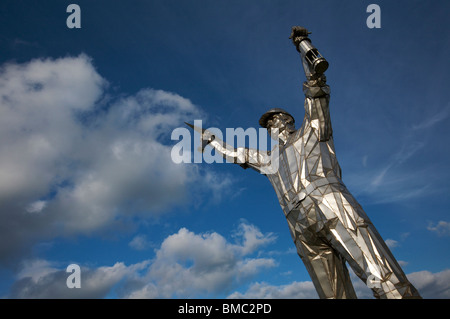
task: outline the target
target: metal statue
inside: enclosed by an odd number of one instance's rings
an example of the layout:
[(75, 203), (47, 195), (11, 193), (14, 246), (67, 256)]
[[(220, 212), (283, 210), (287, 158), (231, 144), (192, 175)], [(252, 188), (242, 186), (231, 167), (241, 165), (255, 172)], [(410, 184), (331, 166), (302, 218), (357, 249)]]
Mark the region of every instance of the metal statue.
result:
[(306, 267), (320, 298), (357, 298), (346, 265), (346, 261), (357, 276), (371, 288), (376, 298), (421, 298), (415, 287), (410, 283), (388, 247), (360, 205), (347, 189), (341, 178), (341, 170), (336, 157), (329, 108), (330, 89), (326, 82), (325, 72), (328, 67), (328, 63), (311, 43), (308, 30), (302, 27), (292, 27), (291, 38), (301, 57), (306, 79), (303, 84), (305, 115), (301, 129), (295, 130), (294, 117), (283, 109), (273, 108), (261, 116), (259, 124), (269, 130), (269, 134), (277, 134), (279, 140), (278, 165), (275, 171), (268, 173), (262, 170), (275, 159), (270, 157), (270, 153), (241, 147), (234, 149), (206, 130), (202, 131), (202, 137), (206, 142), (203, 146), (210, 145), (226, 158), (238, 163), (245, 168), (250, 167), (265, 174), (273, 186), (288, 223), (290, 231), (298, 253)]

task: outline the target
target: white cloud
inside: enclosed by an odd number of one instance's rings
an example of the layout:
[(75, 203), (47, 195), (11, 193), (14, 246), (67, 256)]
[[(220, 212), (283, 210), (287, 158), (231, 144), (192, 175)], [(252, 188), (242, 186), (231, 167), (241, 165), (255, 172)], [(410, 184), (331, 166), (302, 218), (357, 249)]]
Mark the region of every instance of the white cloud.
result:
[(142, 235), (137, 235), (129, 242), (129, 246), (134, 249), (137, 250), (146, 250), (152, 247), (153, 245), (147, 238), (146, 236), (141, 234)]
[[(245, 245), (245, 240), (239, 245), (228, 241), (221, 235), (216, 232), (197, 234), (182, 227), (178, 232), (167, 237), (156, 251), (156, 257), (152, 260), (147, 260), (128, 266), (120, 262), (108, 267), (101, 267), (94, 269), (86, 267), (81, 267), (81, 289), (70, 289), (66, 287), (66, 280), (69, 274), (55, 264), (44, 260), (36, 260), (25, 263), (11, 289), (9, 298), (102, 298), (112, 293), (125, 298), (167, 298), (180, 297), (184, 298), (195, 297), (204, 294), (213, 294), (226, 293), (237, 286), (248, 281), (254, 276), (265, 269), (275, 267), (276, 261), (270, 258), (253, 258), (248, 255), (256, 252), (261, 245), (254, 245), (252, 249), (243, 249)], [(242, 238), (248, 237), (246, 232), (260, 232), (254, 225), (240, 225)], [(121, 281), (120, 288), (115, 287)]]
[(22, 262), (22, 267), (20, 271), (17, 276), (20, 279), (27, 278), (31, 278), (32, 282), (37, 283), (39, 279), (49, 274), (50, 273), (58, 271), (58, 269), (48, 261), (41, 259), (34, 260), (26, 260)]
[(385, 242), (388, 247), (392, 249), (393, 248), (397, 247), (399, 244), (399, 242), (395, 240), (391, 239), (386, 239)]
[[(289, 284), (279, 285), (271, 285), (265, 282), (254, 283), (244, 292), (235, 292), (229, 295), (228, 298), (235, 299), (279, 299), (317, 299), (318, 295), (312, 282), (312, 281), (299, 282), (295, 281)], [(349, 273), (357, 296), (361, 299), (369, 299), (373, 298), (372, 291), (352, 272)]]
[(417, 289), (423, 298), (438, 299), (450, 299), (450, 269), (447, 269), (437, 273), (432, 273), (428, 271), (421, 271), (412, 273), (407, 276), (411, 282)]
[(431, 222), (427, 228), (429, 230), (435, 233), (439, 236), (450, 236), (450, 223), (445, 221), (440, 221), (434, 225)]
[(276, 240), (276, 236), (272, 233), (263, 234), (256, 226), (243, 222), (241, 222), (235, 235), (237, 238), (242, 238), (243, 242), (241, 247), (240, 245), (241, 253), (245, 255), (250, 253), (254, 251), (261, 246), (274, 242)]
[(127, 266), (120, 262), (116, 263), (112, 266), (105, 266), (94, 269), (83, 267), (81, 269), (81, 288), (77, 288), (69, 289), (66, 284), (67, 277), (71, 274), (64, 269), (60, 269), (52, 267), (50, 262), (41, 260), (31, 262), (22, 270), (18, 279), (13, 285), (10, 292), (9, 298), (24, 298), (28, 299), (61, 298), (65, 299), (70, 298), (105, 298), (115, 285), (121, 280), (134, 277), (137, 272), (148, 266), (149, 261), (145, 261), (129, 266)]
[(189, 100), (175, 93), (146, 88), (133, 95), (120, 97), (108, 96), (106, 89), (109, 84), (95, 69), (90, 58), (85, 55), (55, 59), (38, 59), (22, 64), (9, 63), (0, 67), (0, 216), (3, 221), (0, 225), (0, 262), (4, 262), (13, 257), (18, 257), (34, 243), (60, 236), (69, 236), (90, 233), (119, 226), (131, 216), (151, 217), (168, 211), (178, 205), (186, 206), (189, 201), (190, 185), (194, 184), (209, 197), (215, 196), (220, 200), (219, 194), (230, 185), (230, 177), (220, 178), (213, 172), (203, 173), (201, 168), (194, 165), (173, 164), (170, 157), (171, 146), (170, 133), (176, 126), (183, 125), (183, 121), (201, 116), (201, 110)]
[(80, 141), (82, 129), (73, 118), (74, 111), (83, 111), (92, 106), (101, 96), (106, 81), (97, 74), (88, 57), (82, 55), (76, 58), (69, 58), (54, 60), (34, 60), (25, 64), (8, 64), (1, 67), (0, 72), (0, 134), (2, 138), (0, 142), (0, 157), (1, 161), (0, 172), (0, 199), (7, 199), (13, 197), (38, 196), (42, 194), (42, 185), (51, 183), (54, 178), (56, 172), (63, 168), (58, 161), (62, 156), (72, 155), (70, 149)]
[[(262, 298), (271, 299), (304, 299), (319, 298), (311, 281), (305, 282), (293, 282), (290, 284), (275, 286), (277, 285), (271, 285), (265, 282), (258, 283), (254, 283), (244, 292), (235, 292), (229, 295), (228, 298), (237, 299), (258, 299)], [(417, 289), (424, 299), (446, 299), (450, 298), (450, 269), (436, 273), (432, 273), (428, 271), (423, 271), (412, 273), (407, 276), (410, 281)], [(350, 273), (353, 285), (358, 298), (363, 299), (374, 299), (372, 291), (358, 278), (352, 273)]]
[[(228, 294), (228, 298), (306, 299), (319, 298), (311, 281), (297, 282), (281, 285), (272, 285), (266, 282), (253, 282), (245, 292), (229, 292), (243, 286), (255, 275), (266, 269), (276, 267), (275, 259), (261, 258), (253, 258), (243, 254), (242, 243), (240, 246), (228, 241), (217, 232), (197, 234), (183, 228), (176, 233), (167, 237), (156, 251), (156, 257), (152, 260), (147, 260), (127, 266), (120, 262), (110, 266), (95, 268), (81, 267), (82, 277), (82, 289), (69, 289), (65, 286), (68, 273), (57, 264), (42, 260), (35, 260), (24, 262), (8, 297), (13, 298), (102, 298), (113, 295), (122, 298), (193, 298)], [(450, 268), (437, 273), (426, 271), (415, 272), (407, 275), (412, 284), (416, 287), (423, 298), (450, 298)], [(359, 299), (373, 299), (372, 291), (350, 271), (351, 279)], [(250, 253), (259, 253), (258, 248)], [(241, 229), (249, 229), (252, 227), (241, 227)]]
[[(177, 297), (193, 297), (205, 293), (216, 294), (225, 292), (242, 282), (247, 280), (264, 269), (273, 267), (277, 264), (272, 258), (254, 258), (244, 257), (256, 251), (261, 245), (254, 245), (250, 250), (244, 239), (242, 244), (232, 244), (219, 234), (215, 232), (202, 234), (196, 234), (182, 227), (178, 232), (166, 238), (156, 253), (156, 257), (149, 270), (147, 277), (149, 282), (140, 288), (129, 293), (127, 297), (134, 298), (155, 297), (157, 287), (157, 295), (164, 298)], [(248, 237), (247, 232), (260, 232), (252, 225), (245, 225), (241, 224), (239, 228), (243, 232), (239, 233), (243, 238)]]
[(317, 299), (318, 295), (312, 282), (308, 281), (304, 282), (296, 282), (284, 285), (277, 286), (271, 285), (265, 282), (252, 284), (247, 291), (243, 293), (235, 292), (229, 295), (228, 298), (233, 299)]

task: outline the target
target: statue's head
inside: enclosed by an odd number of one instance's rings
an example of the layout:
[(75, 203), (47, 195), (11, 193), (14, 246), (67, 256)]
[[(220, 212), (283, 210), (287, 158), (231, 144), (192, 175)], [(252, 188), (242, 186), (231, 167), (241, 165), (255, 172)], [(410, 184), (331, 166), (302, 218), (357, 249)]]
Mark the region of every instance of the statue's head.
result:
[(273, 108), (263, 114), (258, 123), (263, 127), (267, 128), (273, 139), (277, 137), (271, 135), (274, 129), (278, 129), (278, 138), (286, 142), (288, 136), (295, 131), (295, 121), (292, 115), (286, 111), (280, 108)]

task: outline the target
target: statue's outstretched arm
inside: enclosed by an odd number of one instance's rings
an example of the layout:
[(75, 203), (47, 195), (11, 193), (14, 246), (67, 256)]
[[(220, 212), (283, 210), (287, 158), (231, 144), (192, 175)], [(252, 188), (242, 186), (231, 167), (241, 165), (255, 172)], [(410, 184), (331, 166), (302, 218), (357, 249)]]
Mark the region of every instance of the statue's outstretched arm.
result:
[(233, 163), (238, 164), (245, 169), (250, 167), (260, 172), (262, 168), (270, 164), (270, 157), (267, 152), (245, 147), (239, 147), (235, 148), (229, 145), (225, 142), (216, 137), (207, 131), (204, 131), (203, 137), (207, 142), (206, 144), (211, 146), (229, 162)]
[(229, 162), (238, 164), (245, 169), (249, 167), (254, 169), (261, 173), (270, 172), (266, 167), (271, 167), (271, 161), (272, 159), (269, 152), (256, 150), (254, 149), (242, 147), (234, 148), (215, 136), (212, 132), (209, 131), (185, 122), (190, 127), (201, 134), (201, 152), (204, 152), (205, 146), (210, 145)]

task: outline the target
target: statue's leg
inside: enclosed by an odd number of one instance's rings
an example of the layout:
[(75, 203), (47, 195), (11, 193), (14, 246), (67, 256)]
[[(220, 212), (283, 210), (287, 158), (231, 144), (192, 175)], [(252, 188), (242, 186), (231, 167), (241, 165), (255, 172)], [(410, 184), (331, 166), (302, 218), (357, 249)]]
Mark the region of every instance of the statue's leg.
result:
[(357, 276), (371, 288), (376, 298), (421, 298), (415, 287), (409, 281), (389, 249), (361, 207), (344, 186), (340, 185), (328, 185), (328, 191), (323, 191), (323, 199), (319, 205), (322, 212), (327, 216), (326, 231), (328, 240), (332, 245), (346, 260)]
[(287, 219), (298, 253), (304, 263), (318, 294), (321, 299), (355, 299), (356, 295), (345, 263), (345, 259), (335, 250), (330, 245), (317, 231), (317, 221), (314, 217), (316, 214), (316, 204), (310, 199), (306, 199), (303, 203), (305, 206), (295, 209), (288, 214)]
[(297, 251), (305, 265), (312, 280), (318, 294), (321, 299), (356, 299), (357, 297), (348, 273), (344, 258), (327, 244), (319, 241), (314, 243), (306, 242), (299, 238), (296, 242)]

